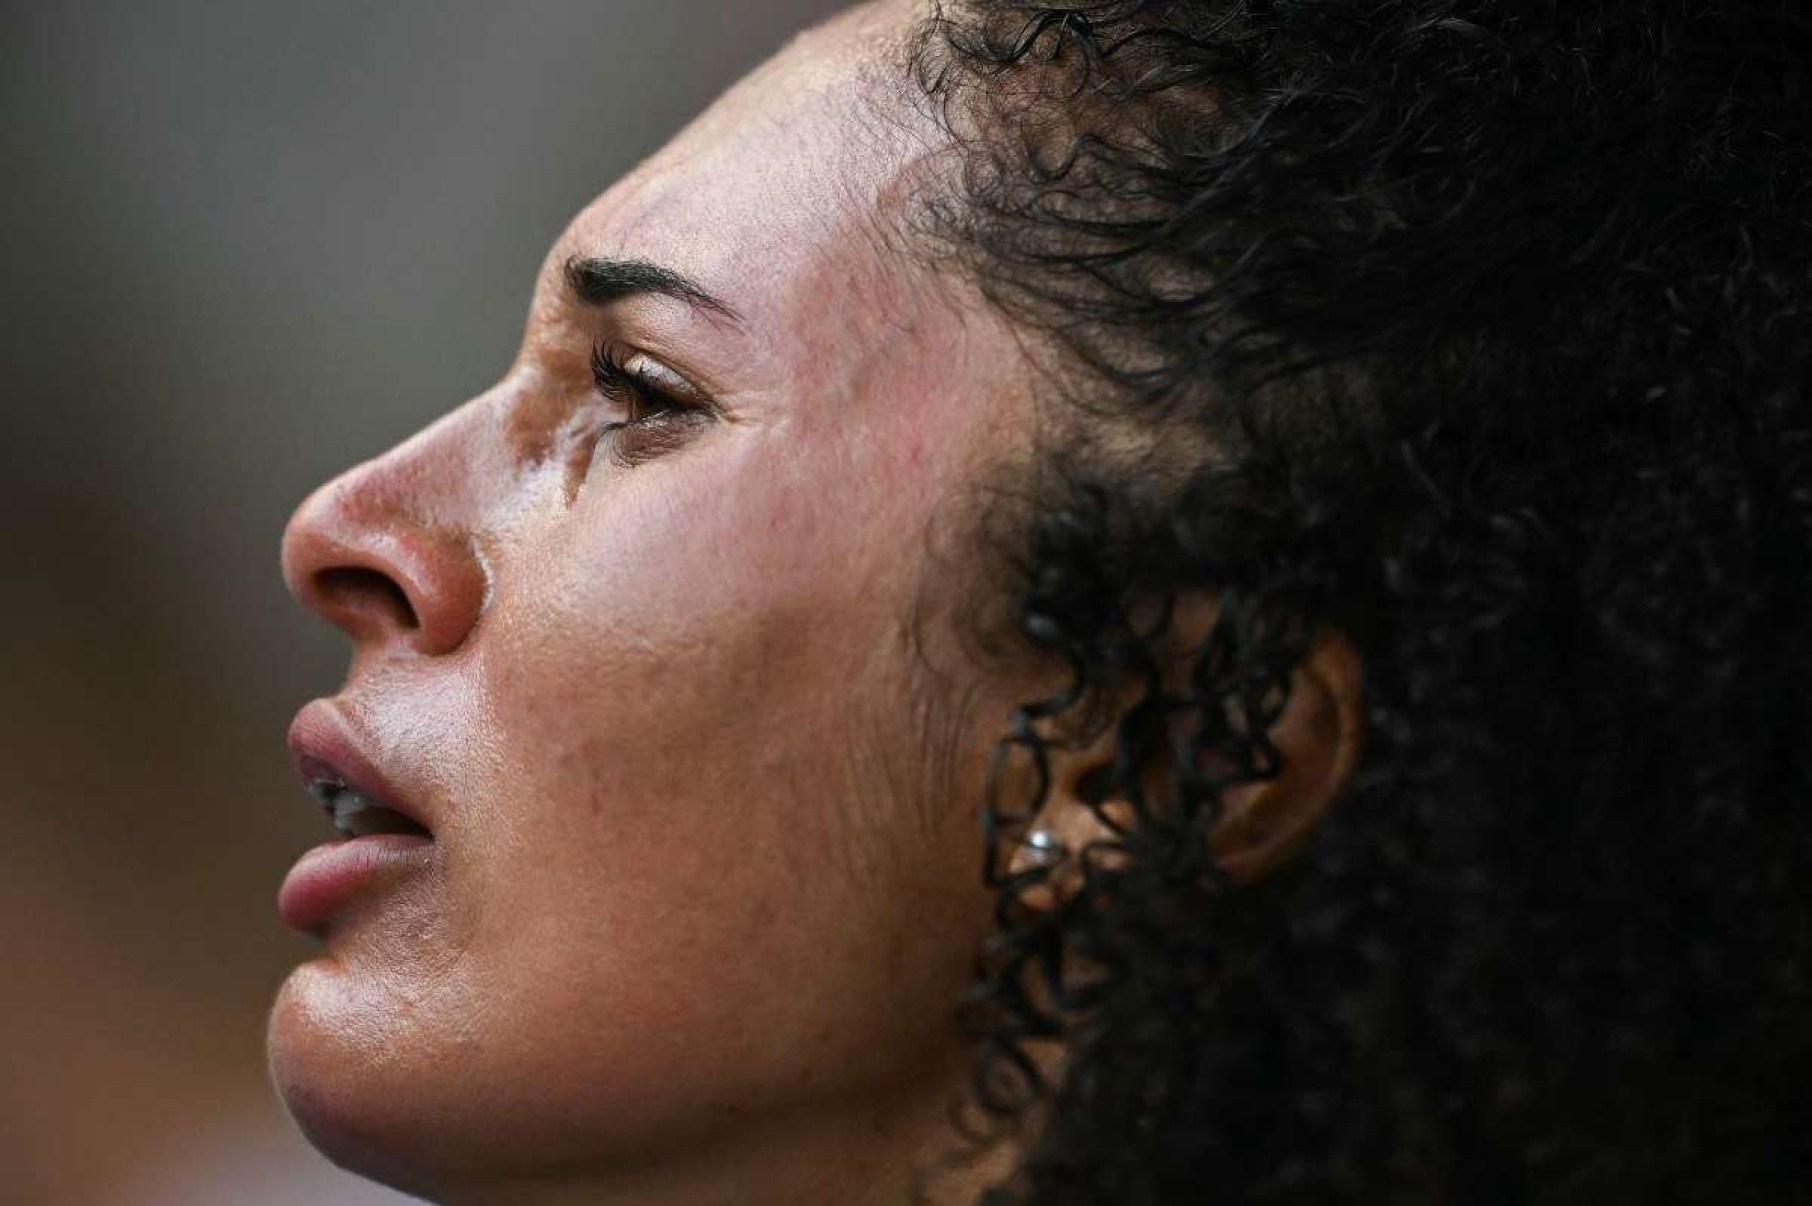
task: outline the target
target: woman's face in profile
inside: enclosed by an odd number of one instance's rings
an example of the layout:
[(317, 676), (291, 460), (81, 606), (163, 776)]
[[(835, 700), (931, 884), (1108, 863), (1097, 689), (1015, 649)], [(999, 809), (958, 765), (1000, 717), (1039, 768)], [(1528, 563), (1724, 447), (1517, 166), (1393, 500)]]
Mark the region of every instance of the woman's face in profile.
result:
[(292, 876), (282, 907), (325, 948), (287, 979), (270, 1023), (274, 1073), (291, 1109), (325, 1151), (351, 1167), (424, 1192), (528, 1181), (547, 1171), (739, 1160), (797, 1121), (814, 1119), (904, 1147), (947, 1108), (957, 1059), (949, 1018), (987, 923), (971, 801), (1008, 697), (956, 696), (928, 667), (958, 655), (951, 616), (978, 588), (927, 546), (980, 471), (1009, 459), (1029, 428), (1019, 356), (1005, 327), (888, 249), (896, 191), (926, 144), (889, 53), (915, 13), (896, 4), (851, 15), (797, 42), (576, 219), (546, 257), (519, 358), (499, 384), (399, 447), (327, 485), (298, 511), (285, 541), (285, 570), (297, 595), (348, 633), (356, 653), (343, 691), (304, 710), (291, 736), (305, 776), (394, 803), (433, 837), (360, 839), (365, 863)]

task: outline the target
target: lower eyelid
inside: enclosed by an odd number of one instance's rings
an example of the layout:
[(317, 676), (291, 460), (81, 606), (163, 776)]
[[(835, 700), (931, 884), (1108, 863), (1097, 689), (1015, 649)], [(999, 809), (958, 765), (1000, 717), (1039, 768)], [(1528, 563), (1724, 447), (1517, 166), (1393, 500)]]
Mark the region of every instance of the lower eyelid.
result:
[(631, 468), (678, 448), (694, 428), (707, 424), (712, 418), (702, 407), (677, 405), (646, 421), (638, 423), (616, 422), (598, 428), (593, 454), (594, 461), (599, 451), (608, 452), (613, 462), (622, 468)]

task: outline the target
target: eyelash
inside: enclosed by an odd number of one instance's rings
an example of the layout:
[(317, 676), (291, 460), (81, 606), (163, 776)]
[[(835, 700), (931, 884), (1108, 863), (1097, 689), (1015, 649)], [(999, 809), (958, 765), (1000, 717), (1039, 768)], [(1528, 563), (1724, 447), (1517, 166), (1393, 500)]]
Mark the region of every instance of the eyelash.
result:
[(608, 448), (612, 462), (621, 468), (631, 468), (680, 445), (692, 427), (711, 417), (707, 406), (677, 397), (626, 367), (617, 350), (605, 342), (594, 345), (590, 365), (596, 391), (606, 400), (625, 406), (631, 417), (602, 424), (597, 431), (598, 446)]

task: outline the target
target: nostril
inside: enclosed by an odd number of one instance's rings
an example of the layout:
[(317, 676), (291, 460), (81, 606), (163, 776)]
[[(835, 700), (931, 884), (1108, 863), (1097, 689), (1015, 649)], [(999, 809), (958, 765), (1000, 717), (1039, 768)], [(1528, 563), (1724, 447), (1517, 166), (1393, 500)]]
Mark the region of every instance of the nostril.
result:
[(406, 593), (393, 578), (379, 571), (361, 567), (336, 567), (319, 571), (314, 576), (315, 586), (321, 597), (351, 612), (380, 616), (402, 630), (414, 630), (420, 627), (419, 618)]

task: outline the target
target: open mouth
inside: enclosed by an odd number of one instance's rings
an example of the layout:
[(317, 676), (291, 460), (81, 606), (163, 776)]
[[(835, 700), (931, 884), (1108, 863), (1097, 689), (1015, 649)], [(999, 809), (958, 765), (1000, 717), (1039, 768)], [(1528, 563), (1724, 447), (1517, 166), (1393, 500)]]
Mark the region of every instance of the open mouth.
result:
[(355, 838), (383, 834), (401, 834), (431, 839), (431, 831), (398, 811), (384, 807), (345, 783), (329, 779), (319, 779), (309, 783), (308, 790), (321, 805), (337, 831), (344, 837)]

